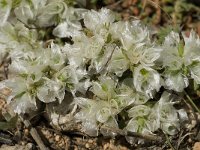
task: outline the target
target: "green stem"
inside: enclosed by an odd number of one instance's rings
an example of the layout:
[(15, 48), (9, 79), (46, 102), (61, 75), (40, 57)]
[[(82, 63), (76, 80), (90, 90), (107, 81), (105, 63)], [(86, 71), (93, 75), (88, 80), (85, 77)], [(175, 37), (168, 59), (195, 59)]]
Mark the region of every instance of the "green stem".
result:
[(187, 98), (192, 105), (196, 110), (196, 112), (197, 110), (199, 114), (200, 112), (200, 110), (199, 109), (190, 97), (185, 90), (184, 92)]

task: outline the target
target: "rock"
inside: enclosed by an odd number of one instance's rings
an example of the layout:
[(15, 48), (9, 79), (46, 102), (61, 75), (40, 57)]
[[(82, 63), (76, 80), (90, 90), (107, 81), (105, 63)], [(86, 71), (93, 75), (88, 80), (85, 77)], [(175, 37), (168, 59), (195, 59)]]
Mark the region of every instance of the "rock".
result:
[(193, 150), (200, 150), (200, 142), (196, 142), (193, 147)]

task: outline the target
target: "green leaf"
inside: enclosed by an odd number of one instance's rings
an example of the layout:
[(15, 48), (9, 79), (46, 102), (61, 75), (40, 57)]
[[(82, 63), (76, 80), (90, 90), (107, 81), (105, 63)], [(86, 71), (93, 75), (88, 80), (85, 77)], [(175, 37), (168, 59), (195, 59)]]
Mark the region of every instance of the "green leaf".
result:
[(184, 51), (184, 41), (182, 39), (179, 43), (178, 48), (178, 53), (180, 57), (183, 57)]
[(106, 43), (110, 43), (112, 40), (112, 35), (109, 33), (107, 37)]
[(147, 70), (143, 68), (143, 69), (140, 70), (140, 72), (143, 76), (147, 76), (148, 75), (148, 71)]
[(0, 130), (6, 130), (11, 129), (16, 127), (17, 119), (18, 121), (18, 116), (16, 116), (12, 118), (11, 117), (10, 121), (6, 122), (0, 122)]
[(1, 2), (0, 0), (0, 4), (1, 8), (3, 8), (7, 6), (8, 4), (6, 0), (2, 0)]
[(12, 8), (14, 8), (18, 7), (22, 0), (12, 0)]

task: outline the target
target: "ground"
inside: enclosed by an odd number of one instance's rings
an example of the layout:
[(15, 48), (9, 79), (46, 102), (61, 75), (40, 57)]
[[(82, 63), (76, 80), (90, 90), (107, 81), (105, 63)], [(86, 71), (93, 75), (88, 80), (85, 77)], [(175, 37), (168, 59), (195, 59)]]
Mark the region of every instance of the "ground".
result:
[[(60, 150), (63, 149), (87, 150), (85, 149), (98, 150), (126, 150), (130, 149), (145, 150), (163, 150), (161, 149), (182, 150), (200, 150), (200, 114), (196, 112), (192, 105), (186, 99), (179, 103), (177, 107), (186, 109), (189, 116), (188, 122), (183, 122), (181, 125), (181, 129), (177, 135), (173, 136), (168, 136), (159, 131), (155, 134), (163, 139), (160, 141), (148, 140), (144, 138), (142, 144), (137, 141), (143, 138), (132, 137), (131, 142), (127, 142), (126, 137), (119, 134), (114, 138), (100, 136), (96, 137), (90, 137), (83, 133), (81, 130), (80, 124), (69, 130), (60, 130), (54, 125), (50, 125), (50, 122), (45, 112), (35, 113), (35, 115), (28, 118), (30, 125), (26, 123), (26, 119), (19, 119), (16, 127), (10, 129), (0, 130), (0, 150), (20, 150), (39, 149), (38, 142), (45, 145), (50, 149)], [(196, 0), (180, 1), (182, 0), (106, 0), (98, 1), (92, 0), (94, 1), (89, 1), (85, 7), (89, 9), (98, 9), (102, 7), (106, 7), (118, 13), (122, 16), (124, 20), (131, 19), (141, 19), (144, 23), (153, 28), (159, 29), (166, 26), (177, 27), (177, 26), (188, 34), (192, 28), (200, 35), (200, 1)], [(198, 90), (197, 93), (191, 94), (195, 104), (200, 107), (200, 101)], [(4, 100), (0, 98), (0, 110), (6, 109), (6, 104)], [(0, 126), (8, 126), (8, 124), (0, 124)], [(3, 74), (3, 66), (0, 73)]]

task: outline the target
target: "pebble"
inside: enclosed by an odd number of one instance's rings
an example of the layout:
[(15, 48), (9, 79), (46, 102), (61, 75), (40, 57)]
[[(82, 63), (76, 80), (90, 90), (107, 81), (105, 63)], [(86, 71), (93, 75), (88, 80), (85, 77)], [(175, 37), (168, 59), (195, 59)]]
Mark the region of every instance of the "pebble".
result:
[(24, 134), (27, 136), (29, 133), (29, 131), (26, 127), (24, 130)]
[(130, 16), (130, 14), (128, 13), (123, 13), (122, 16), (124, 19), (124, 20), (128, 20)]
[(94, 142), (91, 138), (90, 140), (89, 138), (88, 143), (92, 144)]
[(55, 136), (55, 141), (59, 142), (58, 141), (60, 140), (60, 136), (58, 135)]
[(22, 146), (26, 145), (26, 144), (23, 140), (21, 143)]
[(74, 150), (78, 150), (78, 147), (76, 146), (74, 146)]
[(31, 143), (29, 143), (25, 146), (29, 149), (32, 149), (33, 148), (33, 144)]
[(196, 142), (193, 147), (193, 150), (200, 150), (200, 142)]
[(107, 143), (103, 146), (103, 150), (105, 150), (109, 149), (110, 145), (111, 144)]
[(133, 15), (138, 16), (139, 14), (140, 13), (138, 8), (136, 7), (130, 7), (131, 12), (132, 10)]
[(199, 122), (200, 120), (200, 114), (198, 113), (196, 113), (196, 115)]
[(64, 145), (65, 144), (61, 143), (57, 145), (60, 147), (63, 147)]
[(192, 143), (192, 139), (190, 137), (188, 140), (189, 143)]
[(89, 143), (86, 143), (85, 146), (86, 148), (90, 148), (90, 147)]
[(53, 137), (52, 139), (51, 137), (48, 141), (50, 142), (48, 143), (53, 143), (54, 141)]

